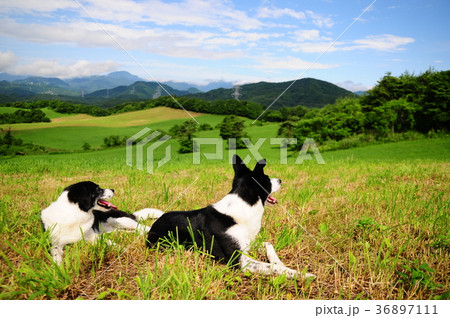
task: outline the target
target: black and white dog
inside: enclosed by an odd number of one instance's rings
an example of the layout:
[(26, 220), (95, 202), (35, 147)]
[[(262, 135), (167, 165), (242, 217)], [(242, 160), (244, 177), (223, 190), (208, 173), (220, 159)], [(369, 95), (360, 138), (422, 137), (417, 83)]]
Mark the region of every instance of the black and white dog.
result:
[[(179, 243), (190, 246), (194, 244), (199, 247), (203, 248), (218, 260), (249, 271), (266, 275), (274, 274), (278, 275), (285, 274), (288, 278), (301, 274), (296, 271), (285, 266), (277, 256), (273, 247), (270, 243), (264, 243), (269, 263), (265, 263), (253, 259), (246, 255), (252, 242), (260, 231), (265, 203), (272, 205), (278, 201), (269, 194), (280, 190), (282, 180), (268, 177), (263, 170), (266, 164), (266, 160), (260, 160), (252, 171), (245, 165), (240, 157), (236, 155), (233, 158), (233, 166), (235, 174), (231, 192), (218, 202), (201, 209), (192, 211), (178, 211), (166, 213), (156, 220), (148, 234), (146, 243), (148, 247), (154, 246), (157, 242), (175, 238)], [(315, 277), (311, 274), (305, 274), (304, 277)]]
[(54, 261), (59, 264), (62, 260), (65, 245), (77, 242), (83, 239), (92, 242), (96, 240), (99, 234), (110, 232), (119, 229), (127, 229), (134, 230), (141, 235), (146, 234), (150, 228), (140, 224), (137, 221), (149, 218), (156, 218), (162, 215), (162, 211), (154, 209), (144, 209), (131, 214), (118, 210), (116, 206), (106, 200), (111, 199), (114, 195), (114, 190), (110, 189), (103, 189), (93, 182), (85, 181), (68, 186), (62, 193), (57, 200), (41, 212), (42, 225), (46, 231), (50, 231), (51, 245), (51, 253)]

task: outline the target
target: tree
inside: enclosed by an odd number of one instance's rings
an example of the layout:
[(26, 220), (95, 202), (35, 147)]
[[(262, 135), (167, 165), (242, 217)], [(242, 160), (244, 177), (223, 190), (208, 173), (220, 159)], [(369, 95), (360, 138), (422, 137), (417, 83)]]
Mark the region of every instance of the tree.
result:
[(86, 151), (90, 150), (91, 149), (91, 145), (89, 143), (85, 142), (82, 147), (83, 150)]
[(194, 143), (193, 139), (195, 136), (194, 134), (197, 132), (198, 126), (193, 120), (189, 120), (179, 125), (175, 125), (170, 129), (169, 133), (179, 140), (180, 146), (178, 153), (191, 153), (196, 151), (198, 149)]
[(104, 141), (103, 147), (107, 148), (111, 147), (115, 147), (125, 145), (126, 143), (127, 138), (126, 137), (122, 137), (122, 138), (118, 135), (112, 135), (108, 137), (106, 137), (102, 140)]
[[(220, 130), (220, 137), (225, 140), (229, 141), (231, 139), (236, 139), (236, 146), (235, 144), (236, 149), (241, 149), (247, 147), (242, 140), (242, 138), (248, 138), (247, 134), (244, 130), (244, 121), (233, 115), (225, 117), (223, 121), (218, 125)], [(229, 147), (233, 146), (229, 144)]]

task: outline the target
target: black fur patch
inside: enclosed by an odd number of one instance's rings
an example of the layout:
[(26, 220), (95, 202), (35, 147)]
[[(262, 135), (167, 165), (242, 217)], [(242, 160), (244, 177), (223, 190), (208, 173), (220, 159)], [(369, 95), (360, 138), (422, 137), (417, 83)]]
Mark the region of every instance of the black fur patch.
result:
[(228, 263), (232, 258), (235, 251), (239, 249), (238, 245), (233, 240), (229, 235), (225, 233), (228, 229), (237, 223), (231, 217), (218, 212), (211, 206), (202, 209), (186, 212), (177, 211), (166, 213), (156, 220), (152, 226), (147, 239), (147, 247), (151, 247), (161, 239), (166, 239), (172, 236), (177, 239), (179, 243), (188, 246), (195, 245), (214, 256), (216, 260)]
[(99, 229), (101, 222), (106, 223), (109, 217), (110, 218), (116, 218), (127, 217), (132, 219), (136, 221), (137, 219), (135, 215), (119, 210), (115, 209), (111, 209), (111, 210), (105, 212), (97, 210), (93, 210), (94, 218), (94, 222), (92, 226), (94, 232), (99, 233)]
[(84, 181), (69, 186), (64, 190), (68, 192), (68, 198), (70, 202), (74, 203), (78, 203), (80, 209), (86, 212), (93, 208), (98, 198), (103, 195), (103, 190), (96, 184), (90, 181)]
[(268, 196), (271, 192), (272, 187), (270, 179), (267, 175), (264, 174), (263, 168), (265, 167), (266, 163), (264, 159), (259, 161), (256, 165), (253, 171), (247, 168), (239, 156), (235, 156), (233, 160), (234, 162), (233, 166), (235, 173), (232, 189), (230, 193), (236, 194), (245, 201), (252, 205), (256, 204), (260, 199), (264, 205)]

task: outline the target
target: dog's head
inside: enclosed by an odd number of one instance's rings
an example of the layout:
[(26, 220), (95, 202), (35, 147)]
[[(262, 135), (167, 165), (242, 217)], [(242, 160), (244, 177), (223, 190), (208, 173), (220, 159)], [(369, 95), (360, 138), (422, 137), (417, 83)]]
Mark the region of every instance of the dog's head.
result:
[(236, 193), (245, 201), (251, 205), (256, 204), (260, 199), (263, 204), (272, 205), (278, 203), (276, 199), (269, 195), (279, 190), (281, 186), (281, 179), (270, 178), (265, 174), (263, 170), (266, 164), (266, 159), (259, 160), (253, 170), (253, 171), (247, 167), (239, 156), (235, 155), (233, 157), (233, 167), (235, 174), (233, 181), (232, 189), (230, 193)]
[(114, 195), (114, 189), (103, 189), (98, 185), (93, 182), (89, 181), (84, 181), (72, 185), (66, 188), (68, 199), (71, 202), (78, 205), (81, 210), (87, 212), (95, 208), (96, 209), (102, 210), (117, 209), (114, 205), (106, 200), (111, 199)]

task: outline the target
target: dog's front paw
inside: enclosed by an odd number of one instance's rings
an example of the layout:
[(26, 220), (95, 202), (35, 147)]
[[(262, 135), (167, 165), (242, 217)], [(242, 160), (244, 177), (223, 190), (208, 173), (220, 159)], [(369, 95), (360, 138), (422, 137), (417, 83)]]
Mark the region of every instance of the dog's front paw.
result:
[(306, 279), (309, 278), (315, 279), (316, 277), (316, 275), (309, 273), (305, 273), (303, 274), (302, 272), (301, 276)]
[(153, 218), (154, 219), (158, 218), (164, 214), (164, 212), (160, 210), (151, 208), (145, 208), (143, 209), (135, 212), (132, 214), (136, 216), (138, 221), (146, 220), (149, 219)]
[(286, 278), (290, 279), (298, 276), (301, 275), (300, 273), (295, 270), (291, 269), (290, 269), (286, 267), (282, 272), (282, 273), (286, 275)]

